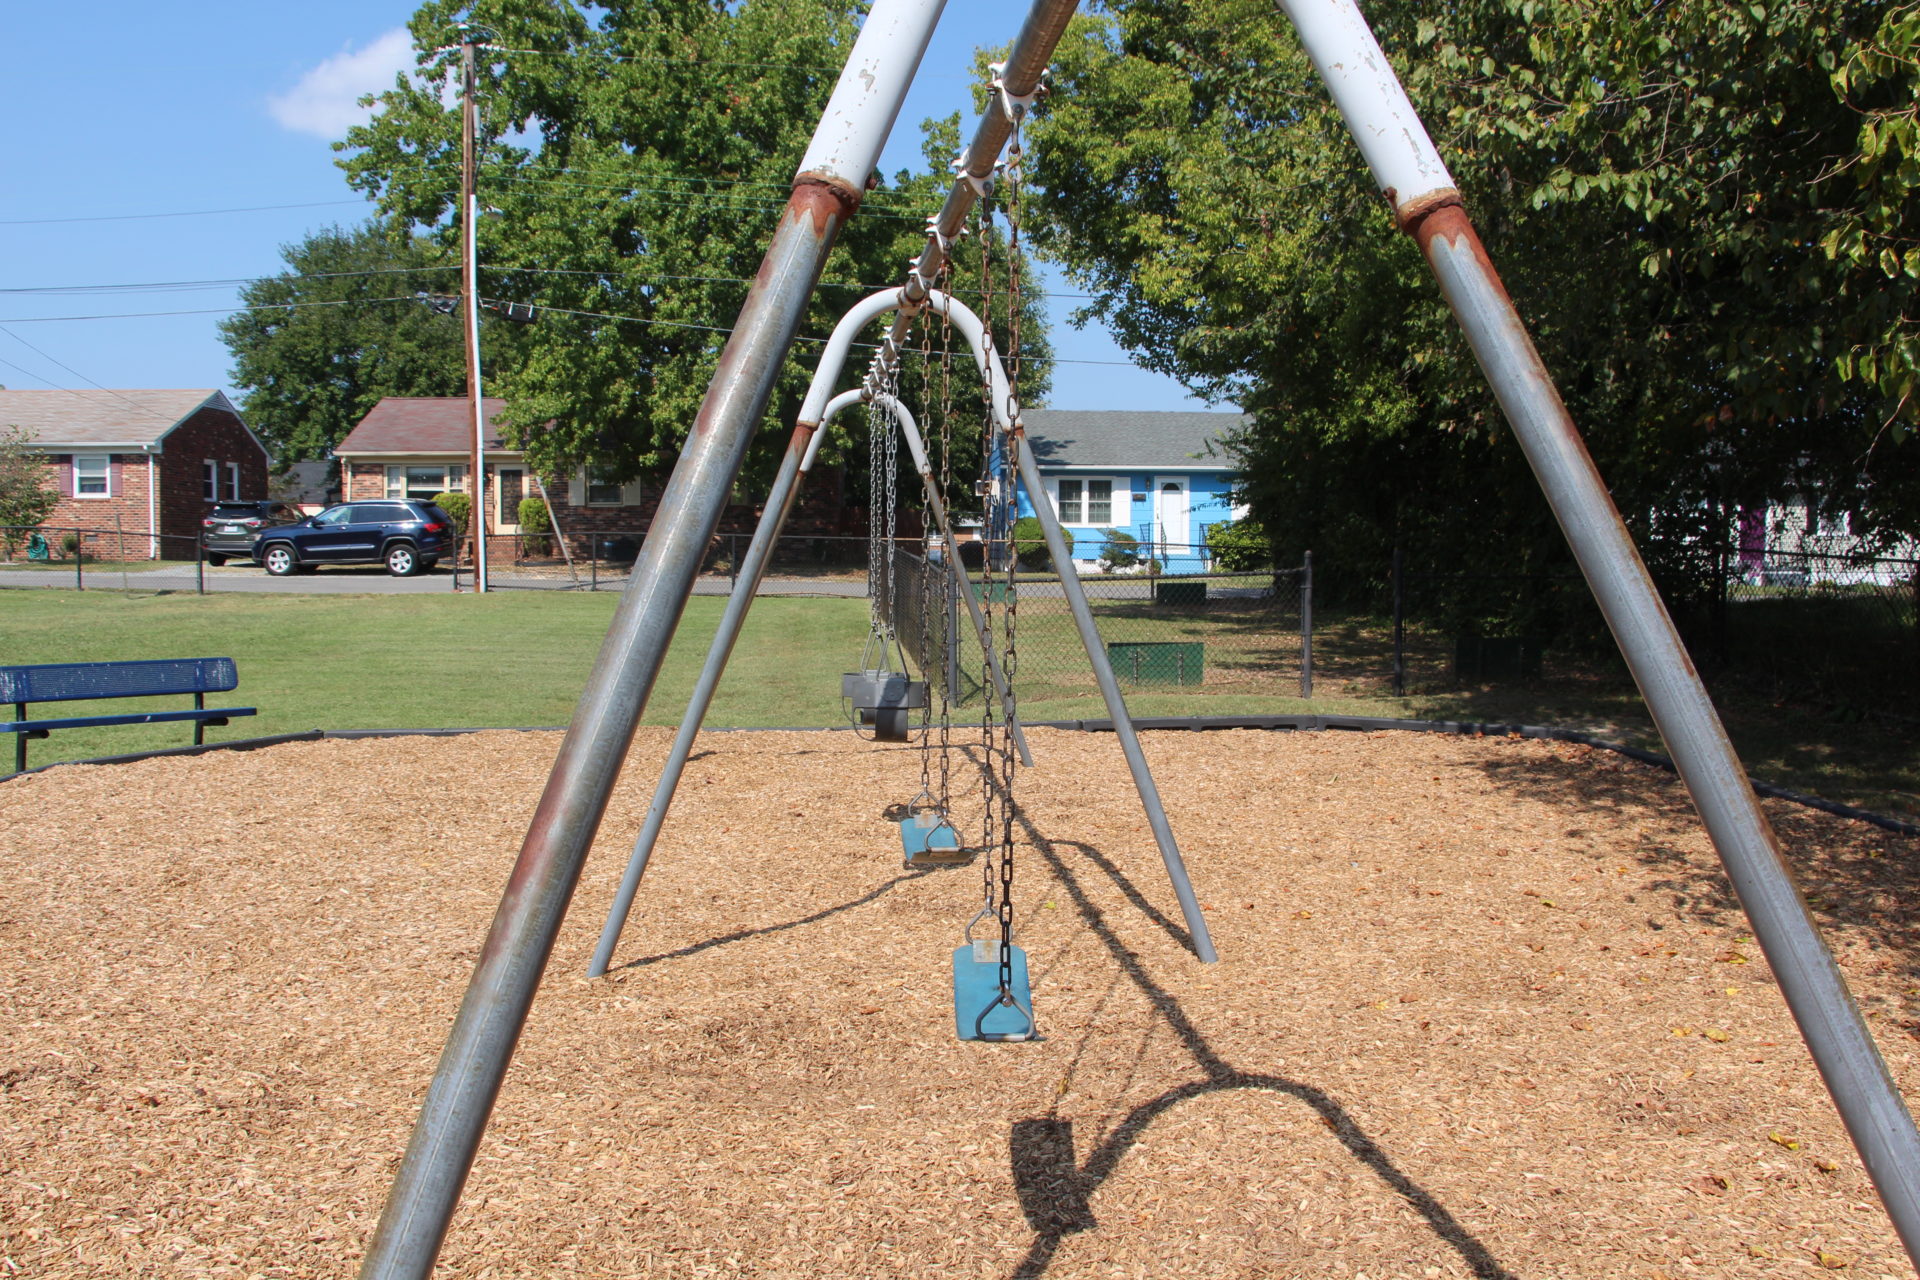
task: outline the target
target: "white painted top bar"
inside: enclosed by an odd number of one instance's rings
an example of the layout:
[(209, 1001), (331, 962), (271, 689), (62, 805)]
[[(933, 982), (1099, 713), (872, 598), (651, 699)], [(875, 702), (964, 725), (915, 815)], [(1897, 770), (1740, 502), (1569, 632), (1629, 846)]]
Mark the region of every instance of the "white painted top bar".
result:
[(1455, 190), (1455, 183), (1354, 0), (1279, 0), (1348, 125), (1382, 191), (1389, 192), (1397, 214), (1435, 194)]
[(863, 191), (893, 126), (907, 85), (913, 80), (946, 0), (875, 0), (800, 165), (799, 175), (836, 180), (857, 192)]

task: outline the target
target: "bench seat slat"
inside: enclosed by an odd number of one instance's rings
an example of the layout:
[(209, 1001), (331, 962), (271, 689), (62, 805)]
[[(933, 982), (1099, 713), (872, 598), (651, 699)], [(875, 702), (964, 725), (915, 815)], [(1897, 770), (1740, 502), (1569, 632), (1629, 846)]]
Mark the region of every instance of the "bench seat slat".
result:
[(236, 663), (230, 658), (201, 658), (0, 667), (0, 703), (35, 703), (103, 698), (160, 696), (231, 691), (238, 686)]
[(251, 716), (257, 714), (257, 708), (194, 709), (100, 716), (0, 722), (0, 732), (31, 733), (58, 729), (198, 720), (207, 723), (223, 722), (229, 717)]

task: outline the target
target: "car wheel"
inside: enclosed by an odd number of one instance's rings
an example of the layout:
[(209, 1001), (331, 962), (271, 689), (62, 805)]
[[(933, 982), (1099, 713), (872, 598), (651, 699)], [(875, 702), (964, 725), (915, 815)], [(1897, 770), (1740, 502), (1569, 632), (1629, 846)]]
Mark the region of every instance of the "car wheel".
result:
[(408, 543), (394, 543), (387, 548), (384, 559), (387, 570), (391, 576), (401, 577), (413, 575), (420, 571), (421, 563), (413, 545)]
[(224, 565), (228, 558), (223, 554), (208, 553), (205, 557), (206, 563), (211, 566), (218, 567)]
[(272, 576), (290, 576), (301, 568), (291, 546), (286, 543), (274, 543), (262, 553), (261, 560), (262, 567)]

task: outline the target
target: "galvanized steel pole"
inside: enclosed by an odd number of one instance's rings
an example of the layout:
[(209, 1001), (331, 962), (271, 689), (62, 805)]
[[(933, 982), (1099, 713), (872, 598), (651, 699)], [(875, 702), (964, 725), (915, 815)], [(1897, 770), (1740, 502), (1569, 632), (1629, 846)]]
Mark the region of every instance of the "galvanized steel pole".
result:
[(999, 66), (975, 134), (956, 161), (958, 175), (939, 214), (929, 220), (927, 242), (912, 266), (906, 285), (908, 304), (895, 320), (874, 361), (877, 367), (888, 370), (897, 362), (916, 308), (931, 292), (942, 268), (950, 260), (952, 242), (964, 233), (968, 216), (989, 185), (1017, 118), (1026, 111), (1040, 90), (1050, 57), (1062, 33), (1076, 11), (1078, 0), (1036, 0), (1004, 63)]
[(1418, 241), (1499, 400), (1589, 583), (1698, 810), (1797, 1023), (1910, 1258), (1920, 1264), (1920, 1135), (1788, 870), (1781, 849), (1702, 683), (1598, 471), (1462, 206), (1458, 190), (1365, 22), (1351, 0), (1281, 0), (1395, 212), (1399, 226)]
[(614, 783), (711, 536), (828, 254), (846, 220), (853, 215), (943, 6), (943, 0), (876, 0), (799, 168), (794, 188), (662, 498), (652, 527), (563, 742), (498, 909), (360, 1274), (367, 1280), (424, 1280), (431, 1270)]
[[(737, 571), (745, 586), (736, 581), (660, 776), (588, 969), (590, 978), (606, 973), (705, 716), (799, 490), (799, 479), (810, 471), (827, 425), (843, 410), (868, 399), (869, 393), (854, 389), (830, 400), (817, 423), (804, 419), (797, 424), (748, 549)], [(874, 397), (893, 417), (906, 438), (926, 486), (938, 527), (952, 540), (946, 517), (925, 461), (925, 452), (909, 411), (893, 396)], [(1012, 700), (975, 602), (968, 597), (993, 681), (1010, 713)], [(1032, 765), (1019, 724), (1009, 720), (1024, 763)], [(947, 561), (964, 584), (964, 575), (951, 555)]]

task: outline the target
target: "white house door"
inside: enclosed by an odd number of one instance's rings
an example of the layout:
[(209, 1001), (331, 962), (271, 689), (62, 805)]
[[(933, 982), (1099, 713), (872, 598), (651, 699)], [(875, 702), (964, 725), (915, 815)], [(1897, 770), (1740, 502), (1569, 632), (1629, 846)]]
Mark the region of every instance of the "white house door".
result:
[(1189, 497), (1186, 478), (1182, 477), (1155, 477), (1155, 488), (1153, 541), (1161, 547), (1161, 559), (1165, 559), (1170, 548), (1178, 548), (1181, 553), (1189, 541)]

